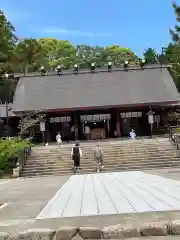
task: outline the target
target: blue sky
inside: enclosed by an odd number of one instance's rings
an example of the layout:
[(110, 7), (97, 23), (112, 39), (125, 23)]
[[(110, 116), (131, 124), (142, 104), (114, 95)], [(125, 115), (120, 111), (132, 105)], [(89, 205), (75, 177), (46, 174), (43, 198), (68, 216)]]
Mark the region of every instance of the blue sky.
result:
[[(7, 16), (15, 26), (18, 37), (22, 38), (29, 37), (33, 37), (37, 38), (44, 37), (54, 37), (71, 41), (74, 44), (81, 44), (102, 45), (104, 46), (114, 44), (118, 44), (122, 47), (130, 47), (136, 54), (141, 55), (146, 48), (151, 47), (155, 48), (159, 52), (162, 46), (166, 46), (170, 42), (171, 38), (169, 32), (169, 28), (174, 26), (175, 22), (175, 18), (172, 7), (172, 0), (105, 0), (67, 0), (65, 1), (59, 0), (0, 0), (0, 9), (3, 9)], [(180, 0), (175, 1), (180, 5)]]

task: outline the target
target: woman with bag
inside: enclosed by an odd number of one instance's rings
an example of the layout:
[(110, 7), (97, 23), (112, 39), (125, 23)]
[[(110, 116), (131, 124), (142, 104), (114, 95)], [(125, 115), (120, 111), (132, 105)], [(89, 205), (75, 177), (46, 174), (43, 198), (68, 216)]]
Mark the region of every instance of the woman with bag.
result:
[(79, 143), (76, 143), (74, 147), (72, 148), (71, 155), (74, 162), (74, 170), (75, 172), (80, 170), (80, 160), (82, 156), (82, 150), (80, 148)]

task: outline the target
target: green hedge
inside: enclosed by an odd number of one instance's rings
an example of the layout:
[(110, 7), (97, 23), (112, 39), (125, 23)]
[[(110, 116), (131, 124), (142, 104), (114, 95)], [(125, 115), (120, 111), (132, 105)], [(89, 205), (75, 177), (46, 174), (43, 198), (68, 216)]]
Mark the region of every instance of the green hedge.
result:
[(18, 138), (13, 138), (15, 139), (0, 139), (0, 176), (4, 175), (5, 174), (9, 174), (11, 173), (13, 168), (16, 167), (17, 159), (20, 158), (20, 157), (24, 151), (25, 148), (29, 148), (30, 147), (30, 143), (28, 141), (22, 140)]

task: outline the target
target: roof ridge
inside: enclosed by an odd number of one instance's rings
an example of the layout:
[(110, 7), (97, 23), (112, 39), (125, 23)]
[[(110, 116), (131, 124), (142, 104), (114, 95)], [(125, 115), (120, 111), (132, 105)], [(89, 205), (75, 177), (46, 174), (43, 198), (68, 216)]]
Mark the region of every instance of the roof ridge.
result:
[[(112, 68), (112, 70), (110, 71), (108, 69), (98, 68), (92, 73), (90, 69), (87, 70), (83, 69), (81, 70), (80, 68), (78, 72), (74, 72), (73, 70), (66, 70), (62, 72), (61, 72), (59, 76), (68, 75), (74, 75), (85, 74), (102, 73), (108, 72), (112, 73), (114, 72), (118, 72), (123, 71), (124, 73), (124, 68), (120, 67), (122, 68)], [(48, 72), (44, 75), (40, 75), (42, 74), (39, 72), (35, 73), (30, 73), (27, 75), (21, 75), (15, 74), (16, 77), (27, 77), (29, 78), (34, 77), (38, 77), (43, 76), (41, 77), (52, 76), (56, 76), (58, 75), (57, 72), (53, 71), (55, 72)], [(145, 65), (143, 69), (144, 70), (146, 70), (168, 68), (171, 66), (167, 65), (157, 65), (153, 64), (155, 65)], [(142, 68), (140, 66), (136, 66), (130, 65), (129, 64), (128, 71), (142, 71)]]

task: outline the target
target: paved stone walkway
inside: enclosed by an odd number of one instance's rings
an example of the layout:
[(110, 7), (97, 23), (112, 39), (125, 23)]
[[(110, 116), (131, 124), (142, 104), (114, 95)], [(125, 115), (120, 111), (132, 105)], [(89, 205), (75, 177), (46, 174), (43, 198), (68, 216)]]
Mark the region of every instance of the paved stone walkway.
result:
[(13, 180), (9, 179), (0, 179), (0, 186), (3, 184), (7, 183)]
[(54, 195), (58, 190), (69, 178), (69, 176), (48, 176), (50, 177), (32, 178), (21, 179), (5, 180), (0, 180), (0, 204), (7, 203), (6, 207), (0, 209), (0, 226), (8, 225), (11, 224), (15, 224), (19, 222), (24, 222), (28, 219), (34, 219), (41, 210), (48, 202)]
[(167, 211), (180, 210), (180, 182), (145, 173), (140, 171), (134, 172), (125, 172), (92, 174), (72, 176), (55, 195), (44, 208), (37, 217), (36, 219), (57, 218), (68, 217), (102, 215), (115, 214), (134, 213), (160, 211)]
[[(126, 224), (169, 220), (180, 219), (180, 211), (174, 211), (174, 209), (180, 209), (180, 192), (180, 181), (174, 181), (170, 179), (180, 180), (180, 169), (174, 169), (170, 169), (144, 172), (129, 172), (87, 175), (77, 175), (70, 178), (70, 176), (54, 176), (12, 180), (0, 180), (0, 203), (7, 203), (7, 205), (0, 210), (0, 231), (4, 231), (13, 232), (19, 230), (23, 231), (30, 228), (43, 228), (45, 227), (55, 229), (61, 226), (95, 226), (100, 227), (117, 224)], [(84, 191), (82, 190), (83, 195), (87, 205), (86, 207), (84, 203), (79, 202), (74, 209), (75, 200), (77, 201), (79, 198), (80, 189), (82, 189), (80, 182), (84, 184)], [(66, 200), (69, 193), (69, 198), (66, 205), (63, 210), (63, 201), (62, 192), (66, 195)], [(50, 199), (56, 199), (59, 194), (60, 198), (56, 203), (56, 207), (53, 206), (53, 200), (51, 207), (49, 203)], [(51, 213), (52, 219), (48, 218), (47, 204), (51, 208), (55, 208)], [(76, 190), (66, 186), (72, 186), (73, 180), (76, 185)], [(111, 211), (120, 213), (129, 212), (122, 214), (109, 214)], [(166, 211), (157, 212), (152, 209), (160, 209)], [(94, 200), (96, 206), (92, 208), (91, 203)], [(125, 200), (124, 196), (128, 197), (128, 200)], [(77, 208), (81, 203), (81, 209)], [(139, 212), (140, 210), (150, 212)], [(113, 202), (109, 197), (114, 198)], [(158, 177), (160, 176), (167, 177), (166, 178)], [(93, 196), (97, 196), (95, 200)], [(57, 215), (61, 215), (59, 219)], [(90, 216), (93, 212), (94, 215)]]

